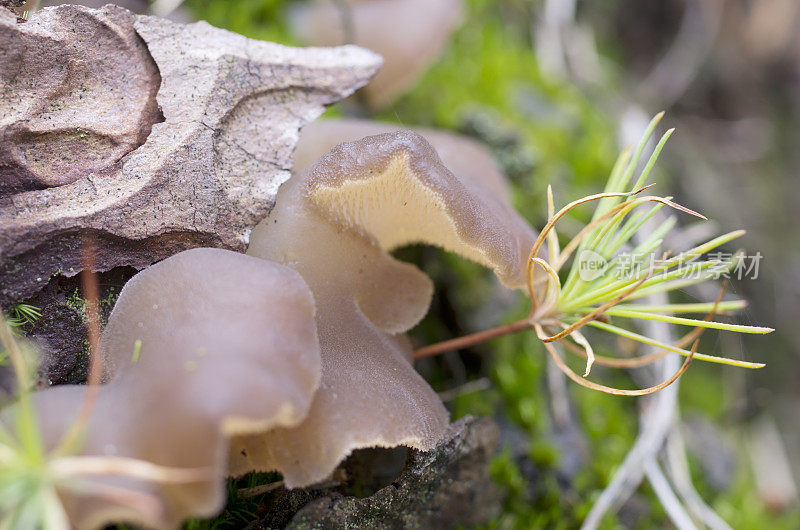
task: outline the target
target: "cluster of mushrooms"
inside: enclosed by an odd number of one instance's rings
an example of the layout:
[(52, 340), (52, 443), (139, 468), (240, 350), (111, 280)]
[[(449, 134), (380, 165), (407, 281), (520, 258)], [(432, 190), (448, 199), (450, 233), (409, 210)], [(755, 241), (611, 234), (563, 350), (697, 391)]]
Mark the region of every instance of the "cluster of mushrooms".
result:
[[(450, 417), (438, 396), (413, 367), (414, 351), (406, 332), (419, 323), (429, 308), (433, 291), (432, 279), (416, 267), (393, 258), (392, 251), (410, 244), (434, 245), (490, 268), (505, 288), (528, 292), (535, 306), (534, 279), (532, 265), (546, 236), (557, 240), (551, 229), (559, 217), (575, 204), (606, 196), (629, 196), (644, 190), (596, 195), (573, 202), (548, 222), (540, 237), (511, 207), (507, 181), (485, 148), (472, 140), (432, 129), (400, 130), (392, 125), (351, 119), (314, 122), (304, 128), (295, 152), (294, 176), (279, 189), (274, 209), (253, 229), (246, 254), (214, 248), (197, 248), (176, 254), (139, 272), (124, 286), (93, 354), (101, 360), (103, 385), (56, 386), (32, 394), (33, 414), (46, 452), (55, 456), (49, 470), (71, 480), (53, 480), (65, 525), (90, 530), (121, 522), (159, 529), (177, 528), (186, 518), (215, 516), (225, 504), (225, 477), (272, 471), (281, 473), (286, 488), (302, 488), (326, 481), (352, 451), (363, 448), (403, 446), (425, 451), (433, 449), (446, 432)], [(442, 50), (461, 17), (461, 0), (347, 0), (340, 2), (307, 2), (296, 4), (291, 20), (295, 34), (309, 45), (356, 43), (385, 55), (387, 64), (361, 93), (368, 107), (379, 110), (408, 88)], [(552, 338), (536, 329), (545, 346), (619, 302), (624, 296), (597, 308)], [(637, 396), (671, 384), (695, 355), (696, 342), (691, 352), (673, 347), (671, 351), (689, 355), (680, 372), (656, 388), (611, 392)], [(0, 411), (0, 427), (10, 427), (26, 412), (19, 405)], [(64, 446), (72, 446), (76, 460), (61, 455)], [(595, 357), (586, 343), (587, 373)], [(573, 377), (591, 388), (614, 390)], [(641, 197), (685, 210), (664, 199)]]
[[(80, 455), (127, 458), (166, 468), (203, 469), (208, 473), (188, 480), (161, 480), (148, 474), (100, 473), (83, 479), (83, 486), (58, 492), (72, 525), (82, 530), (122, 521), (154, 528), (172, 528), (188, 517), (214, 516), (224, 505), (225, 478), (255, 471), (279, 471), (287, 488), (305, 487), (325, 480), (355, 448), (404, 446), (432, 450), (448, 427), (448, 414), (438, 396), (414, 369), (411, 343), (405, 333), (427, 313), (433, 290), (431, 279), (413, 265), (396, 260), (391, 250), (414, 243), (435, 245), (491, 268), (505, 287), (518, 290), (526, 287), (526, 259), (537, 234), (511, 207), (505, 181), (489, 155), (478, 143), (443, 132), (421, 131), (393, 131), (390, 126), (358, 121), (332, 121), (311, 124), (304, 130), (297, 154), (295, 175), (280, 189), (274, 209), (252, 232), (247, 254), (203, 247), (179, 253), (140, 272), (124, 286), (102, 335), (103, 379), (87, 421)], [(44, 444), (53, 448), (79, 415), (88, 390), (86, 385), (52, 387), (32, 395)], [(132, 492), (158, 501), (158, 509), (144, 511), (114, 491)], [(7, 421), (14, 410), (4, 412)]]

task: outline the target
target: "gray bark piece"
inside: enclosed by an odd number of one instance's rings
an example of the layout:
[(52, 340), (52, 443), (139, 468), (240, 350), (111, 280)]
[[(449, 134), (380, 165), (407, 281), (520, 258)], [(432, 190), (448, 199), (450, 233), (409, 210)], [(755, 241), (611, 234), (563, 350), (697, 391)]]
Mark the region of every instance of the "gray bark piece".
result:
[(67, 5), (37, 11), (26, 24), (18, 24), (11, 13), (0, 9), (0, 304), (29, 298), (57, 274), (72, 276), (82, 270), (82, 239), (89, 234), (94, 239), (98, 272), (125, 265), (141, 268), (184, 249), (206, 245), (244, 251), (251, 228), (271, 210), (278, 186), (288, 178), (299, 128), (323, 113), (324, 106), (344, 98), (368, 81), (381, 65), (380, 56), (356, 46), (299, 49), (249, 39), (204, 23), (183, 24), (135, 14), (111, 4), (99, 10)]
[(305, 530), (333, 528), (396, 530), (411, 528), (468, 528), (488, 521), (499, 514), (502, 498), (501, 490), (492, 482), (489, 471), (489, 461), (496, 449), (498, 436), (497, 426), (488, 418), (474, 418), (467, 416), (451, 425), (445, 439), (431, 452), (411, 451), (406, 467), (391, 485), (384, 487), (371, 496), (361, 499), (336, 493), (316, 500), (303, 507), (292, 519), (287, 528), (295, 530)]

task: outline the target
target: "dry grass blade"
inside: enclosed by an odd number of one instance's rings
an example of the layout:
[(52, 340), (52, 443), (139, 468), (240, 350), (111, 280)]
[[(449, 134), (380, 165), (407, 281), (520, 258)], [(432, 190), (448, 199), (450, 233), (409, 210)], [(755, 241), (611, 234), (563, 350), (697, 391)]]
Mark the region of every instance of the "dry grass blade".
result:
[[(694, 353), (699, 341), (695, 341), (692, 348), (692, 354), (686, 357), (685, 361), (676, 373), (665, 381), (657, 385), (642, 389), (629, 390), (606, 386), (588, 380), (578, 375), (565, 363), (552, 343), (544, 343), (546, 349), (557, 366), (572, 380), (582, 386), (590, 389), (613, 395), (628, 396), (641, 396), (651, 394), (669, 386), (681, 376), (688, 368), (693, 358)], [(540, 327), (537, 323), (534, 327)]]
[(81, 477), (119, 475), (134, 479), (157, 483), (168, 484), (194, 483), (213, 478), (210, 468), (184, 468), (164, 466), (141, 460), (123, 457), (101, 456), (74, 456), (72, 457), (62, 457), (53, 461), (50, 467), (52, 472), (62, 477)]
[(246, 499), (258, 496), (278, 489), (284, 486), (283, 480), (247, 488), (238, 489), (236, 493), (238, 498), (242, 499)]
[[(693, 343), (689, 354), (679, 369), (670, 378), (663, 382), (645, 389), (631, 390), (620, 389), (598, 384), (585, 379), (592, 362), (587, 362), (587, 370), (583, 377), (579, 376), (565, 363), (552, 344), (548, 341), (544, 341), (545, 347), (557, 366), (571, 379), (582, 386), (609, 394), (628, 396), (640, 396), (650, 394), (665, 388), (674, 382), (687, 370), (695, 355), (699, 342), (699, 337), (706, 329), (701, 327), (696, 327), (692, 332)], [(714, 318), (717, 308), (723, 297), (727, 287), (727, 282), (723, 282), (722, 286), (712, 309), (705, 318), (709, 320)], [(650, 355), (648, 361), (641, 364), (649, 364), (667, 353), (665, 349)], [(601, 359), (594, 355), (590, 356), (588, 348), (584, 354), (588, 361), (596, 362)], [(544, 333), (539, 324), (534, 325), (538, 336)], [(604, 357), (602, 361), (612, 360)], [(688, 333), (682, 340), (686, 339), (689, 335)]]
[(99, 310), (99, 285), (97, 277), (93, 271), (96, 267), (96, 252), (94, 240), (87, 236), (84, 240), (83, 247), (83, 270), (80, 274), (81, 285), (85, 302), (87, 338), (89, 345), (90, 363), (87, 381), (88, 389), (76, 419), (62, 437), (54, 453), (60, 455), (70, 454), (77, 451), (94, 407), (98, 395), (103, 363), (103, 359), (100, 344), (101, 328)]
[(101, 499), (113, 504), (127, 507), (138, 512), (143, 519), (150, 520), (157, 520), (162, 517), (164, 510), (163, 502), (153, 494), (105, 483), (96, 483), (85, 481), (73, 481), (60, 484), (61, 488), (68, 490), (73, 494)]
[(530, 262), (538, 255), (542, 245), (550, 232), (558, 221), (571, 210), (580, 205), (590, 202), (606, 198), (621, 197), (627, 197), (635, 195), (655, 185), (655, 183), (630, 192), (609, 192), (591, 195), (571, 202), (565, 206), (557, 213), (553, 216), (549, 218), (547, 223), (538, 236), (529, 254), (528, 267), (531, 267)]
[[(559, 261), (555, 263), (554, 269), (559, 270), (563, 266), (571, 255), (578, 247), (581, 241), (605, 221), (623, 210), (627, 210), (648, 202), (653, 202), (663, 204), (697, 217), (707, 221), (707, 218), (701, 214), (687, 208), (664, 197), (654, 196), (642, 197), (630, 202), (624, 202), (617, 205), (585, 226), (564, 248), (560, 255)], [(656, 184), (651, 184), (648, 188), (654, 185)], [(647, 188), (642, 188), (641, 191)]]
[[(531, 265), (528, 269), (527, 279), (531, 305), (530, 317), (533, 318), (537, 317), (539, 307), (549, 308), (558, 301), (561, 294), (561, 283), (556, 270), (551, 267), (549, 263), (542, 259), (537, 257), (530, 258)], [(533, 265), (539, 265), (544, 269), (548, 276), (549, 280), (541, 304), (535, 294), (535, 288), (534, 269)]]

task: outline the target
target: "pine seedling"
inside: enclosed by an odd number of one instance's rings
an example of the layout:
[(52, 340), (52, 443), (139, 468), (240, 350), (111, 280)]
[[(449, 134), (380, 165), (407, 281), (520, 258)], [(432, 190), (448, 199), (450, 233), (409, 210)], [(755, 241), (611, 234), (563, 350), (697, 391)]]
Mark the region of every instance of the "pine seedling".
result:
[[(656, 253), (675, 223), (674, 216), (633, 245), (634, 238), (661, 208), (665, 207), (706, 220), (704, 216), (672, 201), (671, 197), (642, 194), (654, 185), (644, 185), (673, 129), (663, 135), (638, 176), (633, 179), (645, 148), (662, 117), (662, 113), (653, 118), (635, 150), (625, 149), (614, 165), (604, 192), (578, 199), (555, 211), (552, 190), (548, 187), (548, 220), (531, 249), (527, 264), (527, 284), (531, 310), (527, 318), (510, 324), (421, 348), (415, 351), (416, 358), (432, 355), (482, 342), (498, 336), (533, 329), (559, 368), (574, 381), (586, 387), (616, 395), (645, 395), (666, 387), (683, 374), (693, 359), (748, 368), (761, 368), (761, 364), (696, 352), (700, 333), (709, 328), (740, 333), (770, 334), (772, 328), (731, 324), (714, 320), (715, 314), (742, 309), (747, 304), (743, 300), (723, 301), (724, 285), (716, 301), (707, 303), (650, 305), (629, 303), (655, 293), (666, 293), (727, 275), (742, 257), (738, 254), (730, 260), (700, 258), (704, 255), (743, 235), (743, 229), (728, 233), (674, 256), (666, 252), (657, 260)], [(674, 375), (662, 383), (646, 389), (625, 390), (601, 385), (586, 379), (595, 363), (612, 367), (625, 368), (647, 365), (670, 353), (682, 354), (687, 359)], [(595, 354), (590, 342), (582, 332), (585, 325), (657, 348), (651, 355), (629, 358), (604, 357)], [(629, 329), (631, 321), (653, 320), (694, 328), (673, 344), (667, 344)], [(596, 202), (593, 218), (561, 249), (556, 229), (557, 222), (577, 206)], [(586, 359), (584, 375), (578, 375), (564, 361), (555, 344)], [(675, 315), (705, 314), (703, 319)], [(546, 241), (546, 258), (542, 253)]]

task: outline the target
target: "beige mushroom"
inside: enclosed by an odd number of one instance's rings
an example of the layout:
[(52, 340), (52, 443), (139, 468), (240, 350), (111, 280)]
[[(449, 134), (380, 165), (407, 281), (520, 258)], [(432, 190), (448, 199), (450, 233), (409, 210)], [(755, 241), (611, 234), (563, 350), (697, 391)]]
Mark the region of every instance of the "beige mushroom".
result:
[[(442, 130), (420, 127), (415, 127), (411, 129), (425, 138), (435, 149), (443, 164), (461, 180), (465, 180), (489, 187), (494, 195), (508, 202), (511, 190), (505, 176), (487, 148), (481, 143), (468, 137)], [(369, 136), (407, 129), (397, 124), (350, 118), (318, 120), (304, 126), (294, 152), (294, 173), (314, 162), (330, 149), (339, 144), (353, 141)]]
[(415, 266), (397, 261), (388, 253), (400, 246), (415, 243), (434, 244), (492, 268), (506, 287), (525, 288), (525, 262), (536, 235), (505, 201), (480, 182), (455, 177), (442, 163), (433, 148), (418, 134), (406, 131), (373, 136), (338, 146), (281, 187), (274, 211), (252, 232), (248, 254), (287, 265), (300, 272), (314, 294), (324, 376), (307, 418), (299, 427), (275, 429), (262, 435), (237, 438), (236, 445), (246, 448), (246, 454), (232, 453), (233, 473), (256, 469), (281, 471), (288, 487), (305, 486), (326, 478), (354, 448), (403, 445), (424, 450), (432, 449), (447, 427), (448, 415), (432, 388), (413, 370), (411, 345), (403, 332), (417, 324), (427, 311), (432, 293), (431, 280)]
[[(220, 249), (195, 249), (180, 253), (137, 274), (123, 289), (102, 337), (110, 382), (101, 387), (88, 423), (87, 438), (79, 453), (84, 456), (126, 457), (157, 465), (182, 468), (209, 468), (209, 479), (189, 484), (161, 484), (112, 473), (83, 480), (59, 491), (72, 524), (79, 529), (98, 529), (111, 522), (128, 522), (154, 528), (175, 528), (184, 518), (212, 516), (223, 507), (229, 437), (298, 424), (305, 416), (320, 379), (320, 358), (312, 295), (297, 272), (277, 264)], [(59, 386), (34, 394), (45, 446), (54, 448), (76, 417), (86, 394), (86, 386)], [(157, 500), (161, 509), (153, 514), (109, 497), (121, 488), (133, 494), (146, 494)]]
[(412, 86), (416, 81), (441, 54), (461, 19), (462, 11), (462, 0), (347, 0), (341, 1), (322, 0), (302, 3), (294, 8), (291, 23), (295, 35), (306, 43), (315, 46), (329, 46), (345, 44), (356, 44), (377, 52), (385, 58), (384, 66), (364, 90), (370, 105), (377, 108), (386, 106)]

